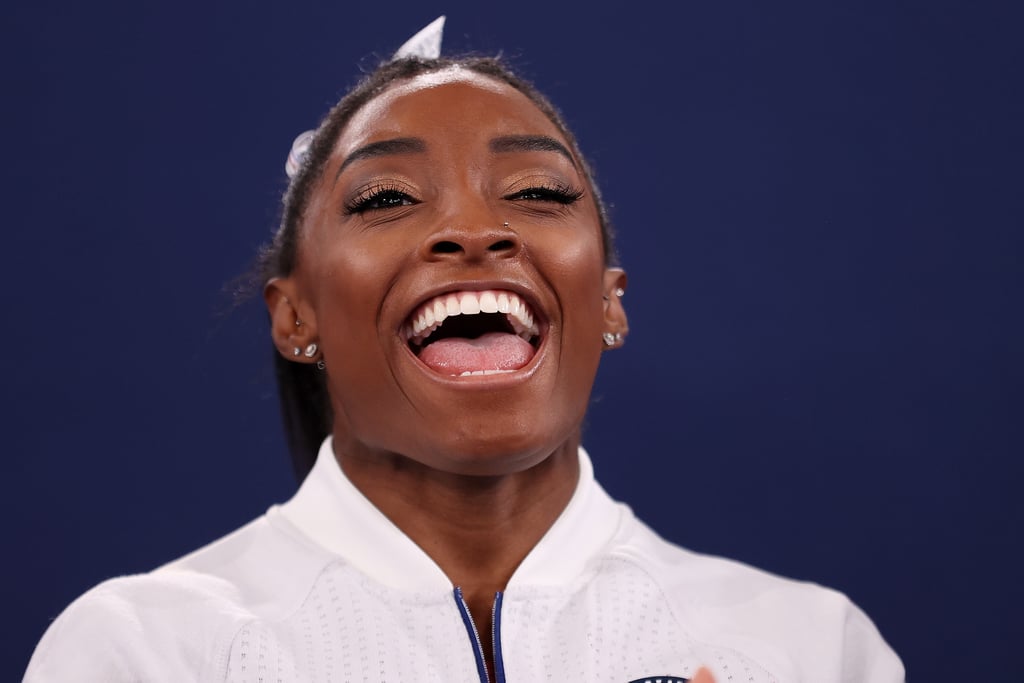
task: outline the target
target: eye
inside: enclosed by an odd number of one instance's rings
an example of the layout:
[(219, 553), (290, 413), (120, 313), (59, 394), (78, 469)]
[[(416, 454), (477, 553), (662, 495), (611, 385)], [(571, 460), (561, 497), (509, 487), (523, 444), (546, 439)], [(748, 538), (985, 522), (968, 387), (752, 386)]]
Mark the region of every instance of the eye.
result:
[(350, 200), (346, 203), (344, 208), (346, 215), (363, 213), (369, 211), (374, 211), (414, 205), (420, 203), (396, 184), (382, 183), (370, 186), (360, 191)]
[(519, 190), (505, 196), (504, 199), (514, 201), (547, 202), (552, 202), (564, 205), (572, 204), (581, 198), (584, 193), (582, 189), (565, 184), (555, 183), (545, 183)]

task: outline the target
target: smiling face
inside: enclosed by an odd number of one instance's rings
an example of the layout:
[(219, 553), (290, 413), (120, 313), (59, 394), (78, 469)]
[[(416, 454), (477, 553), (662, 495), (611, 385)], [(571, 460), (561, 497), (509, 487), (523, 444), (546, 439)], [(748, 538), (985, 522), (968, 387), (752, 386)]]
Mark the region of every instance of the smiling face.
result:
[(277, 346), (289, 359), (297, 339), (317, 341), (325, 364), (333, 411), (335, 451), (353, 454), (399, 453), (429, 467), (460, 474), (501, 474), (527, 469), (561, 448), (574, 450), (606, 333), (625, 333), (626, 320), (614, 290), (625, 283), (621, 270), (606, 269), (598, 211), (584, 174), (557, 127), (522, 93), (491, 78), (458, 68), (426, 74), (394, 85), (360, 109), (343, 130), (311, 196), (300, 237), (297, 264), (292, 275), (269, 284), (267, 294)]

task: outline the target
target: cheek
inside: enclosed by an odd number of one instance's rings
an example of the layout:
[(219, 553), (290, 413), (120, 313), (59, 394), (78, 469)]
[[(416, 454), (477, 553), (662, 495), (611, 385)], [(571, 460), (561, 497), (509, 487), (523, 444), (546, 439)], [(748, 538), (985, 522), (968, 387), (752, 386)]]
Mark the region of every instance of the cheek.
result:
[[(605, 267), (603, 249), (599, 242), (588, 240), (563, 240), (545, 251), (549, 255), (543, 271), (559, 297), (566, 334), (589, 334), (595, 331), (599, 338), (604, 325), (603, 284)], [(581, 340), (573, 339), (575, 343)]]
[(599, 241), (592, 239), (562, 240), (558, 246), (544, 251), (550, 255), (543, 271), (557, 293), (561, 310), (559, 377), (555, 391), (562, 392), (564, 399), (582, 414), (585, 409), (603, 349), (602, 334), (605, 328), (603, 291), (605, 267), (603, 249)]
[(315, 308), (317, 312), (318, 331), (325, 351), (337, 347), (345, 347), (348, 353), (363, 353), (369, 350), (368, 337), (376, 335), (376, 302), (380, 302), (380, 292), (384, 286), (380, 281), (380, 273), (371, 266), (366, 254), (356, 249), (348, 249), (338, 258), (326, 259), (317, 273)]
[(333, 296), (339, 296), (364, 303), (366, 298), (360, 292), (372, 292), (379, 295), (378, 290), (383, 290), (399, 268), (399, 264), (405, 253), (395, 233), (386, 232), (378, 235), (341, 236), (332, 240), (322, 240), (318, 259), (320, 283), (322, 287), (334, 291)]
[(310, 288), (314, 291), (318, 320), (329, 321), (319, 330), (323, 336), (339, 336), (341, 341), (355, 341), (358, 335), (376, 334), (381, 303), (400, 272), (403, 261), (408, 255), (408, 240), (403, 241), (397, 231), (363, 232), (321, 228), (310, 245), (312, 269), (315, 279)]
[(603, 269), (603, 257), (600, 245), (595, 243), (591, 240), (575, 240), (565, 244), (559, 249), (553, 265), (566, 273), (567, 275), (585, 279), (593, 279), (599, 282), (600, 278), (599, 274)]
[(327, 369), (329, 390), (336, 417), (347, 431), (364, 431), (387, 415), (387, 411), (380, 411), (378, 406), (393, 403), (389, 399), (395, 390), (387, 362), (384, 333), (380, 321), (381, 305), (398, 269), (395, 256), (385, 243), (353, 240), (336, 243), (322, 248), (317, 257), (317, 264), (311, 285), (315, 294), (315, 306), (320, 343)]

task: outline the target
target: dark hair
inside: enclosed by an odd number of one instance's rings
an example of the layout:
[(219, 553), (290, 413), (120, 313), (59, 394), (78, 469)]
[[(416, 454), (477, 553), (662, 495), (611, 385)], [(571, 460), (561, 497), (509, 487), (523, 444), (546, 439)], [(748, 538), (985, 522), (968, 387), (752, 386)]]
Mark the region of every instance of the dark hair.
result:
[[(599, 216), (606, 264), (616, 263), (612, 232), (606, 209), (594, 180), (593, 173), (579, 149), (575, 138), (556, 109), (534, 86), (517, 75), (499, 59), (489, 57), (429, 58), (406, 58), (385, 62), (367, 75), (330, 110), (317, 129), (300, 168), (284, 195), (281, 223), (272, 241), (263, 248), (258, 256), (257, 273), (261, 287), (274, 278), (290, 275), (296, 264), (298, 236), (312, 189), (321, 175), (339, 136), (354, 114), (393, 84), (424, 74), (456, 66), (503, 82), (528, 97), (558, 129), (569, 144), (593, 193)], [(310, 364), (296, 363), (285, 359), (274, 350), (275, 371), (287, 441), (296, 476), (301, 482), (313, 466), (321, 443), (332, 429), (332, 412), (323, 373)]]

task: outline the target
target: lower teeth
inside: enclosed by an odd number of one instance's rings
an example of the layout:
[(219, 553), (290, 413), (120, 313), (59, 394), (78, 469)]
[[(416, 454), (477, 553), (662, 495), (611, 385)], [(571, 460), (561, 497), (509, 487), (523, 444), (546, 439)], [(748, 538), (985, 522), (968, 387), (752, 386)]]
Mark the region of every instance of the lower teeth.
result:
[(514, 372), (514, 370), (503, 370), (497, 369), (495, 370), (485, 370), (469, 371), (465, 371), (458, 375), (451, 375), (462, 377), (468, 376), (487, 375), (502, 374)]

